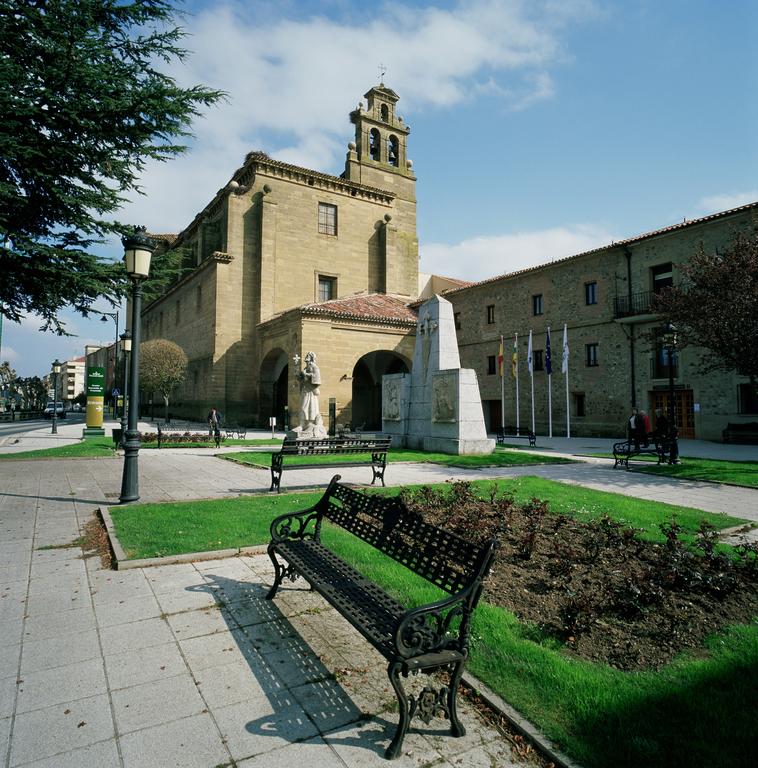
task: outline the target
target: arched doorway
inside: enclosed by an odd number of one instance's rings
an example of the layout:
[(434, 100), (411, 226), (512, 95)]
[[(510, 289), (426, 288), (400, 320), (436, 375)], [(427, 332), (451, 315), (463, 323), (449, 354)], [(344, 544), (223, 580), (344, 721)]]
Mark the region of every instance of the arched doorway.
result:
[(259, 382), (259, 418), (262, 426), (268, 426), (270, 416), (276, 416), (278, 428), (283, 428), (285, 408), (288, 402), (288, 356), (282, 349), (276, 348), (268, 353), (264, 358), (261, 364)]
[(381, 429), (381, 423), (382, 403), (381, 399), (382, 385), (382, 376), (394, 373), (409, 373), (409, 366), (406, 360), (395, 352), (381, 350), (366, 354), (359, 359), (354, 367), (352, 377), (352, 425), (354, 429), (358, 429), (376, 431)]

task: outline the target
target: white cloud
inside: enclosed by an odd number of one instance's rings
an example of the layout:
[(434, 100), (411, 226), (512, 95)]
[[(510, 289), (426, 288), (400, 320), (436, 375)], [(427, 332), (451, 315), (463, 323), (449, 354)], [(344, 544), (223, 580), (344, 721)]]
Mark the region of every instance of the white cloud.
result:
[(543, 230), (473, 238), (454, 244), (430, 243), (421, 247), (421, 270), (426, 273), (433, 273), (475, 281), (523, 269), (587, 251), (611, 243), (616, 237), (601, 227), (593, 225), (575, 224)]
[(560, 33), (566, 24), (592, 16), (595, 8), (585, 0), (522, 3), (517, 0), (461, 0), (450, 8), (404, 6), (397, 3), (372, 6), (373, 13), (359, 16), (295, 18), (295, 9), (284, 7), (293, 17), (272, 18), (271, 6), (239, 1), (211, 7), (185, 20), (191, 57), (171, 72), (184, 85), (201, 83), (227, 91), (230, 100), (210, 110), (195, 125), (196, 147), (185, 156), (165, 164), (149, 163), (142, 180), (146, 195), (129, 204), (121, 218), (146, 224), (151, 231), (180, 231), (229, 178), (249, 150), (262, 149), (277, 158), (316, 169), (337, 171), (352, 132), (346, 118), (366, 89), (377, 80), (377, 62), (389, 63), (386, 82), (402, 96), (401, 113), (443, 108), (481, 97), (494, 98), (503, 109), (519, 110), (552, 96), (554, 87), (548, 69), (564, 60)]
[(1, 353), (0, 362), (8, 361), (8, 362), (12, 363), (17, 360), (18, 360), (19, 356), (14, 348), (6, 345), (4, 345), (0, 351)]
[(758, 189), (754, 189), (749, 191), (719, 194), (705, 197), (700, 200), (697, 205), (699, 211), (705, 214), (715, 213), (727, 210), (758, 201)]

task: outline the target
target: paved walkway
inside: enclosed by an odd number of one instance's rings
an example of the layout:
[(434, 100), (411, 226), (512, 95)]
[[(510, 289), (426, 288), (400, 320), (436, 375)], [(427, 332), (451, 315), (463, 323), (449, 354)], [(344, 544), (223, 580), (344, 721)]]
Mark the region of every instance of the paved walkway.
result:
[[(209, 768), (234, 762), (239, 766), (357, 766), (386, 765), (381, 756), (395, 720), (383, 663), (321, 599), (295, 585), (283, 591), (273, 604), (261, 599), (271, 578), (267, 557), (254, 557), (117, 572), (103, 570), (96, 559), (83, 559), (80, 547), (70, 545), (98, 506), (117, 501), (123, 461), (116, 459), (0, 462), (0, 765), (57, 768), (98, 766)], [(582, 464), (490, 470), (453, 470), (441, 466), (393, 464), (387, 470), (388, 483), (399, 484), (531, 474), (645, 498), (681, 503), (758, 520), (758, 491), (612, 470), (605, 461)], [(268, 489), (270, 473), (230, 463), (201, 452), (147, 450), (140, 455), (140, 480), (143, 501), (231, 496)], [(463, 740), (445, 738), (435, 726), (412, 730), (399, 766), (521, 766), (502, 739), (464, 705), (462, 717), (470, 732)], [(369, 467), (321, 468), (284, 472), (284, 484), (323, 485), (334, 470), (353, 483), (369, 482)]]

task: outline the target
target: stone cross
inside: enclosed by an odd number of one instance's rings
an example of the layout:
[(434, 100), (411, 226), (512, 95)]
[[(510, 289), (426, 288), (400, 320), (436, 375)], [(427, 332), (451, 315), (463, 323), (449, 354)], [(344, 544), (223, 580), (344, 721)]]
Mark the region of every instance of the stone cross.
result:
[(299, 364), (301, 359), (299, 355), (299, 354), (296, 353), (293, 358), (292, 358), (295, 365), (299, 368)]

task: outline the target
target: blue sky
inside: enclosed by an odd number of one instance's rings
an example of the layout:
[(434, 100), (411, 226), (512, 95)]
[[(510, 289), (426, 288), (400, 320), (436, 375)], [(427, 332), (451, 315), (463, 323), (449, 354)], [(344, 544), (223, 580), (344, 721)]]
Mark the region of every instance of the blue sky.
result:
[[(758, 60), (753, 43), (758, 32), (758, 5), (750, 0), (618, 0), (469, 0), (441, 2), (217, 2), (194, 0), (184, 21), (193, 57), (172, 72), (184, 84), (200, 82), (227, 90), (231, 99), (196, 123), (193, 149), (176, 162), (148, 167), (143, 180), (146, 195), (127, 206), (120, 217), (159, 232), (176, 232), (185, 227), (239, 166), (248, 150), (261, 149), (282, 160), (340, 174), (352, 129), (346, 116), (377, 78), (377, 64), (386, 64), (385, 83), (400, 94), (399, 111), (412, 127), (408, 148), (418, 180), (418, 225), (422, 270), (472, 279), (503, 273), (758, 199)], [(23, 375), (44, 374), (52, 359), (81, 355), (85, 343), (111, 340), (114, 325), (64, 313), (75, 339), (40, 333), (34, 316), (17, 325), (5, 321), (1, 354)], [(121, 250), (113, 244), (102, 251), (115, 259)]]

